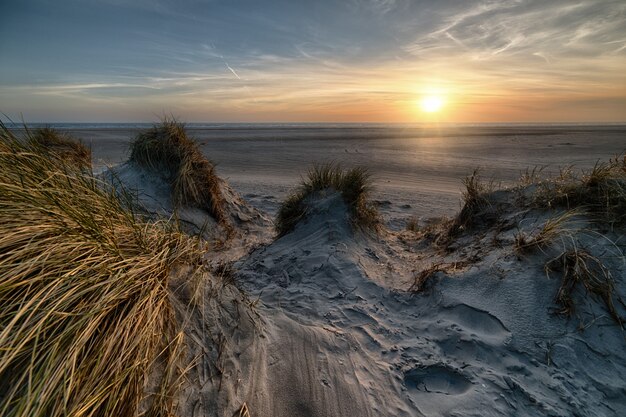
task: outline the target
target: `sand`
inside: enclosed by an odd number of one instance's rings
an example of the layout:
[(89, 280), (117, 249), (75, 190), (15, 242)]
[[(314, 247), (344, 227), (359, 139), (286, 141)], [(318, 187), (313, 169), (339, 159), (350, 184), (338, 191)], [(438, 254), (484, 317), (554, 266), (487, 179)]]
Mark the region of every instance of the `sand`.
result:
[[(446, 256), (393, 234), (374, 238), (354, 233), (347, 220), (345, 207), (336, 194), (317, 201), (316, 214), (292, 233), (259, 250), (237, 264), (245, 289), (263, 300), (263, 315), (268, 322), (266, 338), (257, 344), (265, 345), (267, 362), (261, 362), (263, 380), (251, 380), (249, 403), (261, 416), (328, 416), (371, 415), (397, 416), (620, 415), (626, 405), (626, 341), (620, 328), (595, 304), (579, 312), (587, 329), (580, 331), (578, 319), (567, 320), (552, 314), (558, 281), (548, 279), (541, 265), (551, 254), (540, 253), (528, 259), (518, 258), (511, 246), (513, 230), (498, 236), (509, 243), (492, 244), (494, 229), (484, 229), (476, 236), (459, 240), (462, 248)], [(417, 296), (406, 291), (414, 271), (442, 261), (452, 262), (472, 259), (470, 266), (435, 275), (431, 289)], [(605, 261), (610, 264), (622, 295), (626, 290), (623, 260), (616, 257)], [(582, 245), (615, 254), (616, 247), (595, 237), (581, 237)], [(270, 385), (269, 393), (261, 397), (258, 389)]]
[[(525, 168), (549, 163), (552, 169), (574, 163), (583, 169), (624, 150), (623, 131), (616, 129), (590, 143), (594, 131), (575, 129), (568, 131), (491, 136), (474, 136), (343, 138), (215, 138), (215, 132), (191, 131), (208, 157), (218, 163), (218, 172), (232, 188), (233, 218), (243, 219), (231, 247), (206, 257), (231, 262), (243, 295), (230, 295), (230, 299), (245, 297), (237, 303), (235, 319), (219, 324), (223, 341), (218, 359), (219, 376), (206, 377), (207, 338), (201, 335), (213, 332), (217, 322), (202, 322), (206, 329), (197, 331), (193, 352), (200, 357), (179, 400), (183, 416), (238, 416), (244, 403), (251, 416), (615, 416), (622, 416), (626, 408), (626, 337), (599, 301), (577, 292), (579, 306), (576, 315), (569, 319), (554, 314), (554, 297), (559, 286), (558, 271), (547, 275), (543, 265), (571, 244), (597, 255), (611, 270), (618, 293), (626, 294), (625, 239), (623, 230), (592, 225), (584, 215), (568, 226), (569, 233), (540, 251), (521, 255), (514, 249), (515, 233), (532, 233), (555, 213), (527, 209), (519, 203), (520, 191), (498, 191), (491, 196), (492, 207), (498, 207), (499, 222), (483, 224), (452, 239), (443, 250), (423, 235), (402, 230), (408, 217), (428, 218), (454, 214), (459, 208), (460, 178), (477, 166), (504, 183), (515, 180)], [(331, 160), (349, 165), (365, 164), (373, 170), (377, 187), (373, 196), (386, 223), (379, 235), (355, 230), (350, 224), (348, 210), (338, 193), (325, 192), (310, 202), (310, 215), (292, 232), (274, 241), (269, 220), (284, 196), (310, 163)], [(129, 131), (96, 132), (91, 140), (88, 132), (74, 132), (91, 142), (97, 167), (123, 162)], [(161, 185), (125, 164), (112, 169), (125, 184), (130, 185), (163, 216), (172, 208)], [(438, 263), (447, 266), (434, 274), (425, 291), (418, 294), (409, 291), (417, 273)], [(625, 306), (616, 304), (622, 315)]]

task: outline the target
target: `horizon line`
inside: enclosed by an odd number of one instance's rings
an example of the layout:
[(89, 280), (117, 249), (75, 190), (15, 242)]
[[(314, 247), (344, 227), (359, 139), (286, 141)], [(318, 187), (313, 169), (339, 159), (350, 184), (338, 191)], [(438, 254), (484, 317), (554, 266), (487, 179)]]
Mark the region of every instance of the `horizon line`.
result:
[[(626, 125), (626, 120), (620, 121), (583, 121), (579, 122), (565, 121), (556, 121), (552, 122), (540, 121), (527, 121), (523, 122), (515, 121), (491, 122), (434, 122), (430, 121), (420, 122), (334, 122), (330, 121), (326, 122), (321, 121), (315, 122), (271, 121), (261, 121), (263, 122), (251, 121), (182, 121), (178, 118), (177, 121), (185, 125), (203, 124), (208, 125), (319, 125), (361, 125), (384, 126), (394, 125), (403, 126), (415, 125), (416, 126), (458, 126), (481, 125), (487, 126), (510, 125), (567, 125), (578, 126), (585, 125), (590, 126), (613, 125)], [(40, 125), (101, 125), (105, 124), (132, 125), (158, 124), (161, 121), (40, 121), (26, 122), (24, 121), (16, 122), (9, 119), (4, 124), (12, 127), (19, 126)]]

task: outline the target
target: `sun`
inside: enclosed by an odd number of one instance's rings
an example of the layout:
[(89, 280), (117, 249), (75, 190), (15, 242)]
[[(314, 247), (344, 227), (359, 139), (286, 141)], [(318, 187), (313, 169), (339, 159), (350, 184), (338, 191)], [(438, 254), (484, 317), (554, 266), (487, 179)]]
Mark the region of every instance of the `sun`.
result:
[(440, 111), (444, 104), (443, 97), (434, 95), (430, 95), (428, 96), (424, 96), (420, 101), (420, 106), (423, 111), (429, 113), (434, 113)]

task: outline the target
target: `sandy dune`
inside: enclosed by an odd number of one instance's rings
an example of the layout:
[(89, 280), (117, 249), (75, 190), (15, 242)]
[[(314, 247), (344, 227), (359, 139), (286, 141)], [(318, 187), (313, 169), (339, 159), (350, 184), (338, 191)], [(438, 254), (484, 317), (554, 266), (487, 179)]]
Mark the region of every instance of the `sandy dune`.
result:
[[(237, 319), (221, 326), (220, 375), (198, 382), (208, 364), (200, 360), (181, 396), (183, 415), (238, 415), (244, 403), (252, 416), (546, 416), (621, 416), (626, 407), (626, 337), (599, 300), (577, 292), (578, 310), (570, 320), (555, 314), (554, 298), (559, 286), (558, 270), (547, 274), (544, 266), (569, 244), (598, 256), (611, 271), (617, 294), (626, 294), (625, 244), (623, 231), (594, 226), (584, 215), (569, 226), (569, 232), (550, 246), (525, 256), (514, 250), (516, 232), (534, 233), (554, 213), (529, 209), (519, 203), (523, 191), (498, 191), (490, 197), (500, 219), (455, 237), (443, 249), (418, 232), (399, 231), (408, 215), (437, 216), (458, 211), (458, 179), (452, 177), (481, 162), (489, 162), (486, 173), (500, 173), (504, 180), (513, 180), (525, 166), (543, 163), (559, 151), (564, 165), (568, 157), (588, 168), (598, 159), (619, 152), (623, 144), (616, 133), (604, 137), (604, 146), (587, 153), (587, 138), (568, 135), (568, 144), (558, 145), (562, 139), (532, 136), (541, 152), (520, 151), (519, 139), (471, 137), (466, 141), (445, 137), (436, 141), (401, 138), (354, 141), (350, 139), (284, 145), (284, 141), (202, 140), (204, 151), (219, 163), (218, 169), (244, 197), (233, 196), (243, 213), (252, 213), (249, 203), (269, 217), (308, 161), (336, 159), (348, 165), (368, 159), (377, 179), (377, 205), (390, 228), (377, 234), (355, 230), (350, 223), (348, 210), (338, 193), (326, 192), (309, 202), (309, 216), (290, 233), (273, 241), (270, 223), (244, 216), (243, 224), (251, 220), (255, 228), (244, 227), (241, 238), (215, 258), (232, 263), (235, 277), (247, 300), (236, 302)], [(409, 292), (417, 273), (438, 264), (443, 266), (432, 277), (423, 293)], [(118, 169), (125, 181), (142, 188), (150, 183)], [(337, 158), (349, 144), (364, 158)], [(196, 355), (206, 355), (202, 340), (195, 347)], [(155, 190), (150, 187), (142, 189), (148, 202)], [(626, 313), (624, 304), (616, 303), (620, 315)], [(122, 155), (109, 150), (108, 157)], [(509, 160), (500, 154), (511, 152)]]

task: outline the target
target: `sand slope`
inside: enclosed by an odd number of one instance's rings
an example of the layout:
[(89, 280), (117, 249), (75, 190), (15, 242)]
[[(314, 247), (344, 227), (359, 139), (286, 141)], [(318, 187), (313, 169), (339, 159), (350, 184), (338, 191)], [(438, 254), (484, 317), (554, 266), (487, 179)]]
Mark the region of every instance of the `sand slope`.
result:
[[(430, 416), (589, 415), (620, 415), (626, 406), (626, 343), (623, 333), (599, 303), (582, 301), (579, 314), (587, 329), (579, 331), (579, 318), (568, 320), (551, 313), (558, 279), (548, 279), (542, 267), (548, 252), (521, 259), (512, 250), (513, 229), (503, 233), (490, 225), (457, 238), (456, 247), (443, 254), (418, 239), (384, 233), (377, 237), (352, 230), (345, 207), (339, 195), (331, 193), (313, 202), (313, 215), (290, 234), (258, 250), (237, 264), (239, 279), (252, 298), (260, 297), (258, 311), (264, 321), (263, 338), (252, 343), (240, 358), (249, 363), (247, 374), (238, 375), (248, 392), (246, 399), (254, 416), (426, 415)], [(438, 273), (426, 294), (415, 295), (406, 291), (407, 276), (429, 261), (471, 259), (452, 274)], [(580, 238), (597, 251), (619, 251), (619, 247), (590, 232)], [(621, 292), (626, 293), (623, 264), (618, 256), (607, 257)], [(498, 197), (508, 208), (511, 223), (523, 214), (507, 201), (513, 195), (504, 193)], [(526, 217), (542, 222), (541, 214), (524, 213)]]
[[(290, 233), (271, 242), (272, 226), (264, 215), (248, 206), (224, 181), (230, 218), (238, 225), (239, 236), (222, 249), (206, 254), (211, 263), (231, 262), (237, 289), (206, 288), (221, 297), (203, 297), (211, 301), (184, 317), (191, 365), (178, 403), (182, 416), (238, 416), (244, 406), (252, 416), (587, 416), (621, 416), (626, 408), (626, 342), (624, 331), (617, 325), (602, 303), (580, 290), (575, 294), (577, 313), (569, 319), (555, 314), (554, 298), (561, 280), (558, 269), (547, 274), (543, 266), (571, 244), (600, 258), (611, 272), (618, 294), (626, 294), (626, 277), (623, 253), (626, 243), (623, 230), (598, 226), (583, 215), (575, 216), (554, 243), (525, 254), (515, 250), (515, 235), (521, 232), (531, 235), (559, 212), (533, 209), (523, 203), (524, 196), (533, 190), (503, 190), (489, 195), (489, 207), (476, 214), (476, 224), (442, 240), (436, 236), (448, 226), (436, 220), (418, 232), (381, 230), (378, 234), (354, 229), (342, 197), (329, 189), (309, 201), (309, 216)], [(168, 184), (127, 164), (104, 173), (133, 192), (149, 213), (167, 217), (173, 213)], [(434, 265), (440, 265), (419, 294), (410, 291), (416, 275)], [(178, 215), (198, 230), (212, 219), (190, 209)], [(626, 317), (626, 308), (615, 298), (619, 314)], [(390, 204), (377, 205), (384, 216)]]
[[(185, 231), (191, 234), (199, 234), (208, 240), (220, 239), (225, 233), (223, 227), (208, 213), (202, 209), (190, 206), (176, 207), (172, 199), (172, 185), (156, 173), (129, 162), (106, 169), (100, 175), (103, 179), (128, 194), (133, 202), (141, 211), (157, 218), (163, 218), (167, 219), (175, 217)], [(256, 242), (266, 240), (269, 236), (270, 219), (248, 204), (222, 179), (218, 178), (220, 190), (224, 199), (226, 216), (230, 224), (234, 228), (236, 240), (244, 239), (249, 241), (245, 245), (252, 245), (251, 239)]]

